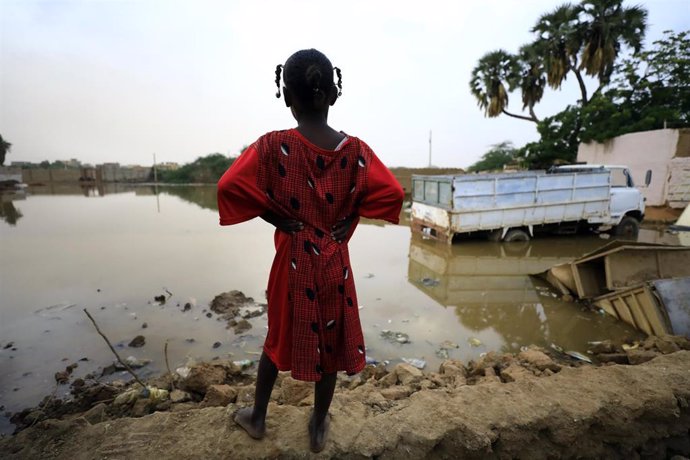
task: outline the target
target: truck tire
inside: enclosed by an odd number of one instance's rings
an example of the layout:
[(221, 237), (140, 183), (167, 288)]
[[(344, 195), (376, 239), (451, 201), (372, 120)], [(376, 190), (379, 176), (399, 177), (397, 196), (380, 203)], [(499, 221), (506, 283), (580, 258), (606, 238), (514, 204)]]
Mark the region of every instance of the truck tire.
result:
[(530, 241), (530, 237), (529, 233), (522, 229), (515, 228), (508, 231), (503, 239), (504, 242), (526, 242)]
[(619, 224), (615, 226), (613, 230), (613, 234), (618, 237), (627, 238), (637, 238), (639, 231), (639, 222), (634, 217), (628, 216), (624, 216), (621, 220)]

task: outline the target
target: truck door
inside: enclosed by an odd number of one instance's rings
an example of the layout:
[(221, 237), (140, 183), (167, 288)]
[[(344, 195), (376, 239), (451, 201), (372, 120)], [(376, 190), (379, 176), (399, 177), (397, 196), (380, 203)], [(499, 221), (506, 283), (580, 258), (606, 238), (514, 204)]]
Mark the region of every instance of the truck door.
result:
[(631, 176), (629, 172), (626, 168), (610, 168), (611, 172), (611, 195), (610, 210), (613, 223), (617, 223), (626, 212), (639, 209), (640, 192), (635, 187)]

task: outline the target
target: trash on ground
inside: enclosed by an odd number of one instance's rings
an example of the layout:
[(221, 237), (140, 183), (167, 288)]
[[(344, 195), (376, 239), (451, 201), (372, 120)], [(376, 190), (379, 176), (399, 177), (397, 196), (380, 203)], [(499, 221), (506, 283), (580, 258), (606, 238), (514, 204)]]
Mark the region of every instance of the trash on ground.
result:
[(242, 359), (244, 360), (233, 361), (233, 365), (234, 364), (242, 369), (245, 369), (252, 366), (254, 362), (255, 361), (253, 361), (249, 359)]
[(592, 362), (590, 358), (578, 352), (574, 351), (566, 351), (565, 354), (575, 359), (579, 360), (592, 364)]
[(473, 347), (478, 347), (482, 345), (482, 341), (475, 337), (471, 337), (467, 339), (467, 342)]
[(437, 279), (429, 278), (422, 278), (420, 281), (423, 286), (428, 287), (434, 287), (439, 285), (440, 283), (441, 282)]
[(415, 358), (402, 358), (403, 361), (408, 364), (413, 366), (414, 367), (419, 369), (423, 369), (425, 368), (427, 363), (424, 360)]
[(405, 333), (387, 330), (382, 330), (380, 334), (382, 338), (392, 342), (400, 343), (401, 344), (410, 343), (409, 336)]

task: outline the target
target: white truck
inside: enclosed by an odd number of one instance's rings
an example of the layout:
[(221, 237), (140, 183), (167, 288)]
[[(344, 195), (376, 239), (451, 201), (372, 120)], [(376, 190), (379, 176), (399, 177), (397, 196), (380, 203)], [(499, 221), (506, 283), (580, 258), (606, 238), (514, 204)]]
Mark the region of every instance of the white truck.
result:
[(537, 233), (571, 234), (586, 229), (610, 230), (616, 235), (636, 238), (645, 210), (644, 197), (634, 185), (629, 170), (624, 166), (586, 165), (570, 165), (551, 168), (547, 171), (529, 171), (509, 173), (449, 175), (436, 176), (414, 175), (412, 179), (412, 193), (411, 224), (412, 230), (432, 238), (450, 243), (455, 235), (483, 233), (496, 241), (527, 241)]

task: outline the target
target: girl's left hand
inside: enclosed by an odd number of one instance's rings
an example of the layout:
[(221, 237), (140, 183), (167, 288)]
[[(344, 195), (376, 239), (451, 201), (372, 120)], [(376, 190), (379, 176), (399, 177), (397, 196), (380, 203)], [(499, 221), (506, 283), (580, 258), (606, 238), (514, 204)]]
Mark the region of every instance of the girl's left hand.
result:
[(267, 222), (273, 225), (278, 229), (284, 232), (288, 233), (293, 234), (304, 229), (304, 224), (297, 220), (279, 215), (270, 211), (268, 211), (260, 217)]
[(331, 236), (337, 243), (342, 243), (348, 235), (350, 231), (350, 228), (356, 216), (352, 215), (342, 220), (338, 221), (331, 229)]

